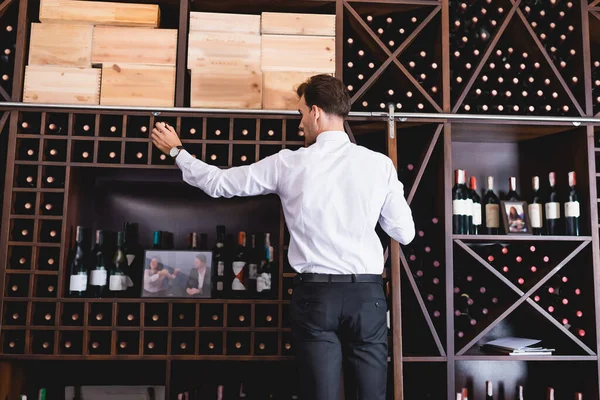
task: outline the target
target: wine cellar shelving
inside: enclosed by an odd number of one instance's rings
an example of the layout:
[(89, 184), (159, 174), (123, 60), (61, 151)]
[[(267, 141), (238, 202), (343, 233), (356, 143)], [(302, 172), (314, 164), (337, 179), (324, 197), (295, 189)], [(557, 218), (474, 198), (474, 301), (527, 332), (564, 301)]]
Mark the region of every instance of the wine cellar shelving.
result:
[[(600, 115), (600, 2), (581, 0), (372, 1), (306, 0), (290, 3), (236, 0), (198, 2), (159, 0), (161, 28), (178, 29), (174, 109), (47, 106), (21, 103), (31, 22), (38, 22), (39, 1), (4, 0), (0, 5), (0, 138), (6, 155), (4, 182), (0, 252), (1, 265), (0, 368), (16, 382), (0, 394), (15, 395), (47, 387), (51, 396), (63, 397), (65, 385), (122, 384), (165, 385), (168, 399), (196, 385), (203, 396), (215, 397), (217, 381), (233, 393), (242, 381), (253, 397), (261, 376), (274, 376), (273, 398), (292, 399), (294, 346), (289, 321), (294, 272), (287, 258), (289, 237), (277, 199), (273, 196), (243, 199), (212, 199), (185, 185), (172, 160), (153, 147), (149, 134), (155, 122), (167, 122), (180, 133), (184, 146), (197, 158), (221, 168), (247, 165), (283, 150), (304, 147), (297, 114), (281, 111), (191, 109), (191, 74), (186, 65), (190, 11), (260, 14), (265, 11), (336, 14), (336, 73), (349, 88), (353, 112), (345, 126), (355, 142), (393, 158), (414, 216), (417, 235), (411, 244), (398, 247), (379, 232), (388, 256), (384, 273), (390, 311), (388, 399), (452, 399), (464, 387), (476, 398), (484, 397), (485, 380), (494, 381), (498, 398), (515, 398), (518, 385), (524, 385), (526, 398), (540, 398), (551, 385), (562, 399), (581, 391), (585, 398), (599, 398), (598, 283), (600, 279), (599, 206), (600, 123), (571, 123), (568, 118)], [(81, 298), (69, 297), (67, 256), (74, 226), (120, 230), (124, 219), (140, 222), (140, 245), (150, 250), (155, 229), (172, 231), (175, 248), (185, 248), (188, 231), (205, 231), (210, 246), (215, 243), (214, 226), (224, 223), (228, 233), (257, 230), (271, 232), (277, 270), (274, 295), (269, 299)], [(539, 176), (545, 192), (548, 173), (555, 170), (559, 185), (567, 186), (567, 172), (576, 171), (581, 207), (581, 235), (452, 235), (452, 171), (464, 168), (484, 190), (486, 176), (494, 176), (499, 197), (505, 196), (509, 177), (516, 177), (523, 200), (531, 199), (531, 176)], [(481, 344), (507, 335), (538, 338), (555, 352), (551, 355), (505, 356), (483, 351)], [(398, 112), (462, 114), (460, 121), (438, 118), (396, 118), (393, 138), (388, 134), (388, 104)], [(521, 116), (567, 118), (559, 121), (524, 121)], [(506, 116), (494, 122), (471, 119), (474, 115)], [(99, 365), (108, 372), (103, 378), (88, 372)], [(201, 379), (191, 371), (206, 371)], [(130, 364), (135, 373), (122, 373)]]

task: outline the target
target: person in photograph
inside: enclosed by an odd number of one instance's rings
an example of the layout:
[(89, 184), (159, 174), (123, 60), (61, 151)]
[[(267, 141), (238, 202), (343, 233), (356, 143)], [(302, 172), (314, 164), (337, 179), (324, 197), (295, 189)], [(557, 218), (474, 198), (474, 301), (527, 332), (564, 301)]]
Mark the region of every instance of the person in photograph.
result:
[(522, 212), (522, 207), (518, 206), (521, 211), (520, 213), (517, 209), (517, 206), (509, 206), (508, 220), (509, 226), (509, 232), (525, 232), (525, 225), (524, 216)]
[(154, 257), (150, 259), (148, 267), (144, 272), (144, 296), (160, 297), (165, 295), (167, 290), (169, 281), (175, 278), (180, 270), (175, 269), (171, 275), (168, 269), (164, 268), (158, 257)]
[(207, 275), (207, 260), (205, 254), (198, 253), (194, 258), (194, 265), (190, 272), (186, 287), (186, 293), (191, 296), (208, 296), (211, 291), (210, 275)]

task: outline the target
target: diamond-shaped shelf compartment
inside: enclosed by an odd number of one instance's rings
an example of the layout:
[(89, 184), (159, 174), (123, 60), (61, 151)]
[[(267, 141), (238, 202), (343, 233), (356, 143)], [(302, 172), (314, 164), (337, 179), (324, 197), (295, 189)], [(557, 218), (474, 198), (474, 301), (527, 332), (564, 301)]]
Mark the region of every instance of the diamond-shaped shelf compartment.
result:
[(521, 2), (520, 9), (523, 16), (535, 34), (537, 38), (571, 90), (580, 104), (584, 104), (585, 92), (583, 65), (583, 45), (581, 27), (581, 5), (579, 0), (557, 0), (554, 5), (543, 2)]
[(490, 43), (498, 32), (512, 7), (511, 2), (506, 0), (480, 0), (470, 1), (464, 0), (450, 3), (450, 33), (451, 91), (452, 103), (455, 104), (480, 61)]
[(468, 95), (460, 105), (459, 112), (466, 113), (513, 114), (522, 115), (534, 114), (539, 115), (579, 115), (579, 111), (561, 82), (542, 53), (520, 19), (513, 17), (496, 46), (491, 53), (469, 91)]
[(16, 47), (17, 21), (18, 11), (18, 1), (13, 1), (8, 3), (8, 7), (0, 18), (0, 101), (5, 100), (10, 100), (10, 96), (12, 89), (14, 67)]

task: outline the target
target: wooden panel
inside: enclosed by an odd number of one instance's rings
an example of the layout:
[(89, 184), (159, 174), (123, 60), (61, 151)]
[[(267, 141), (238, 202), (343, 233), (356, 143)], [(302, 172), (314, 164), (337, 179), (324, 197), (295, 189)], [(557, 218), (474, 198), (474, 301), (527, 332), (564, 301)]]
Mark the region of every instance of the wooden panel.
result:
[(91, 57), (93, 25), (85, 24), (62, 24), (52, 23), (48, 24), (36, 23), (31, 23), (31, 33), (28, 65), (55, 65), (79, 67), (91, 67)]
[(221, 13), (199, 12), (190, 12), (189, 32), (212, 32), (237, 33), (260, 34), (260, 15)]
[(233, 34), (202, 32), (194, 32), (189, 34), (188, 51), (188, 69), (208, 66), (212, 68), (219, 66), (240, 67), (245, 66), (251, 69), (260, 71), (261, 51), (261, 39), (260, 35), (252, 34)]
[(81, 104), (98, 105), (99, 101), (101, 77), (101, 70), (96, 68), (86, 68), (55, 66), (37, 66), (31, 65), (26, 67), (25, 73), (23, 102), (38, 103)]
[(155, 66), (120, 63), (121, 64), (105, 64), (102, 68), (102, 83), (100, 105), (145, 106), (155, 106), (172, 107), (174, 103), (175, 83), (175, 67), (169, 66)]
[(262, 74), (258, 65), (250, 66), (243, 66), (214, 65), (213, 67), (209, 66), (193, 69), (191, 75), (191, 107), (206, 108), (239, 108), (260, 109), (262, 104)]
[(335, 38), (318, 36), (276, 35), (262, 35), (262, 71), (289, 71), (306, 72), (335, 73)]
[(95, 24), (126, 26), (142, 26), (155, 28), (159, 26), (160, 16), (160, 10), (158, 5), (152, 4), (140, 4), (92, 1), (60, 0), (41, 0), (39, 18), (41, 22), (60, 21), (67, 23), (79, 23), (83, 22)]
[(268, 34), (299, 35), (322, 36), (335, 36), (335, 15), (315, 14), (285, 13), (281, 13), (263, 12), (261, 22), (261, 34)]
[(175, 66), (177, 51), (177, 29), (151, 29), (132, 27), (95, 26), (93, 36), (92, 63), (132, 63), (152, 65), (162, 65)]
[(263, 73), (263, 108), (268, 109), (277, 109), (296, 110), (298, 101), (296, 90), (298, 86), (309, 78), (318, 73), (312, 72), (289, 72), (267, 71)]

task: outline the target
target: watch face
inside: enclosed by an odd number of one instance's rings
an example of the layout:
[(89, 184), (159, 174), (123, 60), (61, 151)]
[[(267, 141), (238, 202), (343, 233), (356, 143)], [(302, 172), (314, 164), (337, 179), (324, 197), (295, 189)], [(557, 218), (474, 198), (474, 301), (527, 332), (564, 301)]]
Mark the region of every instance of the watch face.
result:
[(176, 147), (174, 147), (170, 149), (170, 156), (172, 157), (176, 157), (178, 154), (180, 150)]

